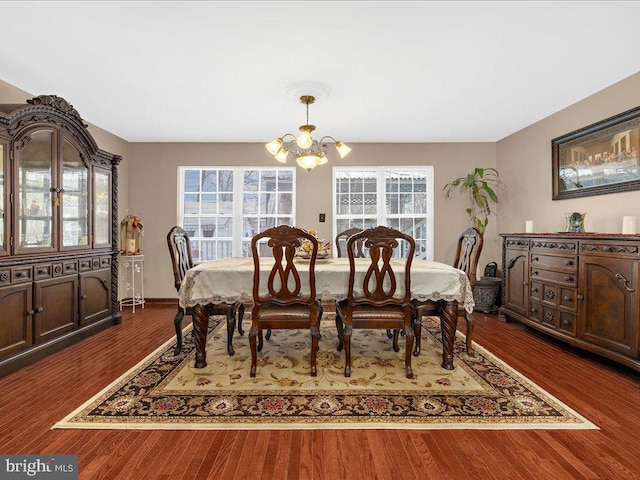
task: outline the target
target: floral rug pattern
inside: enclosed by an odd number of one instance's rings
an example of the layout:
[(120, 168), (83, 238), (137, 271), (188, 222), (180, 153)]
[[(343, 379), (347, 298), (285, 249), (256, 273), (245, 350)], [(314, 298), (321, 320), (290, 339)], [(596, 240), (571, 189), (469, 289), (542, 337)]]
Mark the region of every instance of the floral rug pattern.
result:
[(247, 336), (234, 335), (235, 356), (227, 356), (225, 323), (220, 316), (211, 319), (207, 347), (207, 368), (194, 369), (195, 346), (190, 328), (185, 330), (183, 351), (176, 357), (173, 353), (175, 342), (168, 342), (146, 359), (55, 426), (60, 428), (196, 429), (412, 428), (416, 429), (457, 428), (507, 429), (512, 428), (598, 428), (528, 380), (481, 347), (475, 344), (475, 356), (466, 355), (463, 335), (458, 334), (455, 343), (455, 368), (451, 371), (442, 369), (439, 319), (431, 318), (423, 320), (422, 352), (412, 359), (414, 379), (404, 377), (404, 338), (400, 338), (400, 352), (394, 352), (384, 330), (355, 330), (352, 339), (352, 377), (344, 378), (344, 352), (336, 352), (337, 338), (333, 314), (325, 314), (322, 321), (320, 348), (317, 361), (318, 377), (310, 377), (310, 332), (275, 330), (258, 355), (257, 377), (249, 378), (250, 354)]

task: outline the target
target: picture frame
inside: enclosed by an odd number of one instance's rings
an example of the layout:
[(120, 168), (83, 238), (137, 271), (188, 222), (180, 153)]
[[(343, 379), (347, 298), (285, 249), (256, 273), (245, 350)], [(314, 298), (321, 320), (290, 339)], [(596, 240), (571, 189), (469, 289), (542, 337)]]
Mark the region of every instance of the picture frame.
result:
[(559, 137), (552, 140), (552, 175), (553, 189), (552, 200), (558, 200), (621, 192), (640, 189), (640, 106)]

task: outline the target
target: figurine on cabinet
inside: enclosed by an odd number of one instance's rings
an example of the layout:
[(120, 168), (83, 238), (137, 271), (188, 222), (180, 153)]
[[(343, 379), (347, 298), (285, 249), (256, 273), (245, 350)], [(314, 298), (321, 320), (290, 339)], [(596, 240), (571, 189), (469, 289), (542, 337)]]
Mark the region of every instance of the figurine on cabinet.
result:
[(577, 212), (570, 213), (568, 212), (564, 215), (566, 215), (566, 232), (579, 233), (585, 232), (584, 225), (584, 220), (586, 215), (585, 211), (581, 213)]

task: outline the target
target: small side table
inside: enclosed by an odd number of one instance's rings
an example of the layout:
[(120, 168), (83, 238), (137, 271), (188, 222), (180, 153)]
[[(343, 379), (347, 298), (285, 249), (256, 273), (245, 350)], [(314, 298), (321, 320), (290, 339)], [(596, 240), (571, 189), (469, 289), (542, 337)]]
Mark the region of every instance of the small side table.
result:
[(134, 314), (136, 306), (140, 305), (144, 308), (145, 299), (144, 298), (144, 265), (145, 255), (121, 255), (118, 257), (119, 267), (119, 275), (118, 296), (120, 311), (125, 306), (131, 306)]

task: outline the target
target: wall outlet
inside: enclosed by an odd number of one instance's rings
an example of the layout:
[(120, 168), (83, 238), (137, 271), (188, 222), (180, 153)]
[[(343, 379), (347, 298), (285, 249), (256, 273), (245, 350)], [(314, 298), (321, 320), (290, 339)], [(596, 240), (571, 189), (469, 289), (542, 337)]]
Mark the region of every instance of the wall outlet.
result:
[(323, 223), (324, 221), (325, 223), (326, 217), (324, 213), (320, 213), (319, 216), (319, 222)]

